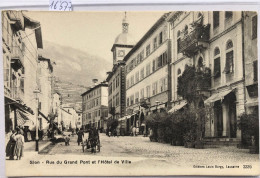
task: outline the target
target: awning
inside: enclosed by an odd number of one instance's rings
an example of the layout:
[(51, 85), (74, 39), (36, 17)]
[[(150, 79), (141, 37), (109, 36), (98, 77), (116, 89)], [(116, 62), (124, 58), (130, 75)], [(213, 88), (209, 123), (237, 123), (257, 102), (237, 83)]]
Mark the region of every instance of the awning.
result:
[(228, 90), (226, 91), (225, 91), (217, 93), (214, 94), (204, 101), (204, 104), (209, 104), (216, 101), (221, 100), (223, 100), (225, 96), (232, 92), (234, 90)]
[(168, 112), (171, 113), (175, 112), (179, 110), (185, 106), (186, 104), (187, 106), (187, 102), (186, 101), (179, 104), (172, 107)]
[(31, 120), (24, 114), (24, 113), (19, 110), (16, 110), (17, 121), (17, 125), (19, 126), (23, 126), (26, 122), (27, 121)]
[(49, 122), (50, 122), (48, 118), (39, 110), (38, 113), (39, 111), (39, 115), (40, 115), (44, 118)]
[(11, 98), (7, 96), (5, 96), (5, 105), (11, 105), (15, 107), (25, 113), (28, 112), (31, 114), (34, 114), (32, 110), (32, 109), (27, 106), (22, 104)]

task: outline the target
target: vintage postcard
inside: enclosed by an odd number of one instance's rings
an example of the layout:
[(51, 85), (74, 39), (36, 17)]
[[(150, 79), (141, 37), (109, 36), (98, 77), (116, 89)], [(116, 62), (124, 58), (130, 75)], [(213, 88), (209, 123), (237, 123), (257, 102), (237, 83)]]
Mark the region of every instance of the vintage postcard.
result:
[(2, 26), (3, 78), (4, 89), (6, 176), (121, 176), (216, 175), (260, 175), (259, 152), (258, 65), (257, 43), (258, 37), (257, 13), (252, 11), (202, 11), (142, 12), (138, 11), (96, 12), (56, 12), (3, 10), (2, 15)]

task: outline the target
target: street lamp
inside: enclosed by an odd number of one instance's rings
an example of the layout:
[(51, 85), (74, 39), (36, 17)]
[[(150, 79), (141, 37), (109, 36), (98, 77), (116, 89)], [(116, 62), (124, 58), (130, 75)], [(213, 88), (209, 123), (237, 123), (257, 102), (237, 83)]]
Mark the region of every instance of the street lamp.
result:
[(39, 149), (38, 144), (39, 139), (38, 132), (38, 110), (39, 104), (38, 95), (40, 92), (38, 88), (38, 87), (32, 92), (35, 94), (36, 106), (36, 113), (35, 111), (36, 117), (36, 139), (35, 137), (36, 142), (36, 146), (35, 151), (37, 151), (38, 153)]

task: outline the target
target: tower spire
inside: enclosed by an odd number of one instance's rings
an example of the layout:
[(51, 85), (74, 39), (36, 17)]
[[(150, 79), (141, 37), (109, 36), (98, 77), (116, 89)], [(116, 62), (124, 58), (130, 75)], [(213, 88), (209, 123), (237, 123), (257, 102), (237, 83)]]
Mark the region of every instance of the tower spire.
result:
[(128, 28), (129, 24), (127, 18), (127, 13), (125, 10), (125, 17), (123, 18), (122, 25), (122, 29), (123, 33), (128, 33)]

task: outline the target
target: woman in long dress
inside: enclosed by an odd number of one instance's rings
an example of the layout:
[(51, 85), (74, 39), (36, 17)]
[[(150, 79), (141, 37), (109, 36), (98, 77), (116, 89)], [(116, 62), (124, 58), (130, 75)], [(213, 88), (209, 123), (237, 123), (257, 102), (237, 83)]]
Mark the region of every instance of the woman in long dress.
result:
[(20, 160), (23, 155), (24, 140), (24, 136), (22, 135), (20, 131), (18, 131), (16, 136), (15, 137), (16, 144), (15, 145), (14, 152), (14, 156), (17, 156), (17, 161), (18, 159)]
[(78, 135), (77, 141), (79, 146), (80, 144), (83, 140), (84, 134), (82, 127), (79, 132), (78, 130), (77, 136)]
[(12, 130), (12, 134), (10, 136), (10, 140), (9, 140), (7, 145), (6, 148), (6, 154), (7, 158), (9, 155), (9, 159), (12, 160), (14, 159), (14, 154), (15, 142), (16, 144), (15, 139), (15, 133), (16, 135), (15, 130)]

